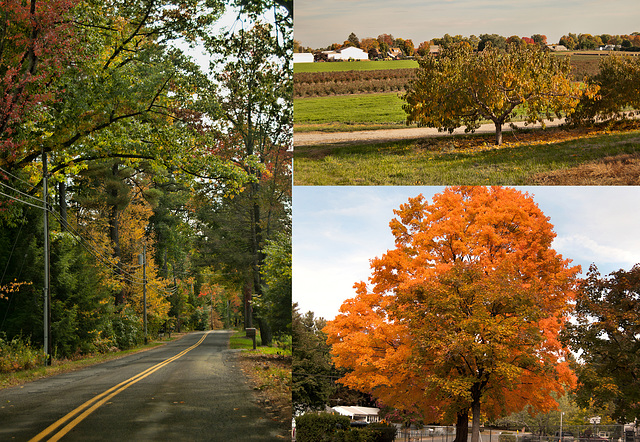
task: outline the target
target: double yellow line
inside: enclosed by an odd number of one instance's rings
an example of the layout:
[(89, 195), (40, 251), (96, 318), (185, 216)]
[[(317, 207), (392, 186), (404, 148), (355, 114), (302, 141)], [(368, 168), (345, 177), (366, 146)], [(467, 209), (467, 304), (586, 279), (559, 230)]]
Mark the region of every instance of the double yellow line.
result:
[(150, 375), (161, 368), (178, 359), (201, 344), (204, 340), (209, 332), (206, 332), (203, 336), (197, 343), (186, 349), (176, 355), (161, 362), (100, 394), (81, 405), (48, 427), (29, 441), (34, 442), (41, 441), (51, 433), (71, 419), (74, 419), (52, 436), (48, 441), (58, 441), (72, 429), (93, 412), (102, 405), (118, 394), (139, 381)]

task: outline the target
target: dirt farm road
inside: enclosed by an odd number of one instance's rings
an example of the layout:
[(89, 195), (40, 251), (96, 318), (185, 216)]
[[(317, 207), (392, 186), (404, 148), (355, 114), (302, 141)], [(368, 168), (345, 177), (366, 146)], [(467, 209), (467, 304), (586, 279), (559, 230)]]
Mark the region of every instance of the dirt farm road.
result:
[[(349, 132), (336, 132), (332, 133), (316, 132), (294, 133), (294, 147), (313, 146), (331, 144), (369, 144), (404, 140), (438, 136), (451, 136), (448, 132), (438, 132), (438, 130), (433, 128), (424, 128), (410, 127), (412, 128), (394, 129), (372, 130)], [(491, 123), (482, 125), (474, 133), (495, 133), (495, 125)], [(528, 129), (541, 127), (540, 123), (525, 125), (523, 121), (514, 124), (519, 128), (524, 128)], [(546, 127), (556, 127), (564, 123), (564, 119), (555, 119), (557, 120), (544, 122)], [(454, 131), (452, 135), (464, 134), (464, 128), (459, 128)], [(508, 132), (512, 130), (509, 124), (503, 125), (503, 133)]]

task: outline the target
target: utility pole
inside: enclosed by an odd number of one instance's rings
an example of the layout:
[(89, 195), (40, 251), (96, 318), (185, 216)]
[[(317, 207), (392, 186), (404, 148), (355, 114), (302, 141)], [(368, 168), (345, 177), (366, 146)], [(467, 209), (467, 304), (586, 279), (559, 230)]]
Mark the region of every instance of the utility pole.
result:
[(49, 247), (48, 205), (48, 181), (47, 156), (43, 145), (42, 150), (43, 172), (43, 194), (44, 238), (44, 281), (43, 285), (44, 297), (44, 343), (45, 365), (51, 365), (51, 343), (50, 334), (51, 330), (50, 321), (50, 305), (51, 301), (50, 292), (50, 269), (49, 258), (50, 254)]
[(146, 276), (146, 244), (143, 244), (143, 303), (143, 312), (144, 334), (144, 343), (146, 344), (148, 343), (147, 330), (147, 313), (146, 290), (147, 281)]

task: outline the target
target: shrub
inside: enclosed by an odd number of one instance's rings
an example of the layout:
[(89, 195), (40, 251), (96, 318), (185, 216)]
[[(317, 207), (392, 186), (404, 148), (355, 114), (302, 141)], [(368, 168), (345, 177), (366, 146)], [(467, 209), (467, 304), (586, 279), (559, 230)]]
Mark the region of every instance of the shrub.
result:
[(328, 413), (323, 413), (319, 414), (306, 414), (296, 418), (296, 440), (299, 442), (327, 442), (338, 441), (338, 431), (348, 429), (350, 424), (350, 420), (347, 416), (336, 415)]
[(516, 442), (516, 437), (514, 434), (506, 432), (504, 432), (500, 434), (499, 438), (499, 442)]
[(44, 353), (39, 349), (32, 349), (29, 337), (25, 339), (20, 335), (8, 341), (5, 336), (0, 336), (0, 373), (8, 373), (31, 368), (44, 363)]
[(296, 418), (296, 440), (300, 442), (393, 442), (396, 434), (396, 429), (393, 425), (382, 423), (375, 423), (363, 428), (351, 428), (349, 418), (345, 416), (335, 415), (327, 413), (320, 414), (307, 414)]
[(141, 324), (142, 322), (132, 309), (126, 307), (118, 314), (114, 315), (112, 322), (113, 336), (118, 348), (122, 349), (122, 350), (131, 348), (143, 341)]

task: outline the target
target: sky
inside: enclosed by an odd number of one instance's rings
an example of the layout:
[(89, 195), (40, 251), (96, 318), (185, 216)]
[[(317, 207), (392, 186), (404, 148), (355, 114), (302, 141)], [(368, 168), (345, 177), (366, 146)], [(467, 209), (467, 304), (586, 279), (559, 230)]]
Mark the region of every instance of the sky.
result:
[[(316, 187), (294, 186), (293, 197), (293, 302), (297, 302), (301, 313), (312, 311), (316, 317), (334, 318), (344, 300), (355, 296), (354, 283), (367, 280), (371, 273), (369, 260), (380, 256), (395, 245), (388, 225), (394, 215), (392, 210), (421, 193), (430, 201), (433, 195), (442, 191), (444, 187), (404, 187), (400, 186), (378, 187)], [(628, 270), (640, 260), (640, 187), (558, 187), (516, 187), (530, 194), (554, 227), (557, 236), (552, 246), (559, 253), (572, 260), (572, 265), (581, 265), (584, 275), (593, 262), (603, 276), (620, 269)]]
[(294, 12), (294, 38), (304, 46), (317, 49), (345, 41), (352, 31), (360, 38), (375, 37), (384, 33), (405, 39), (412, 39), (416, 48), (421, 42), (441, 37), (445, 34), (465, 36), (496, 33), (508, 37), (513, 35), (530, 37), (535, 34), (547, 35), (549, 44), (557, 43), (562, 36), (569, 33), (610, 34), (630, 34), (636, 31), (640, 32), (640, 2), (636, 0), (610, 0), (605, 2), (592, 0), (396, 0), (296, 0)]

